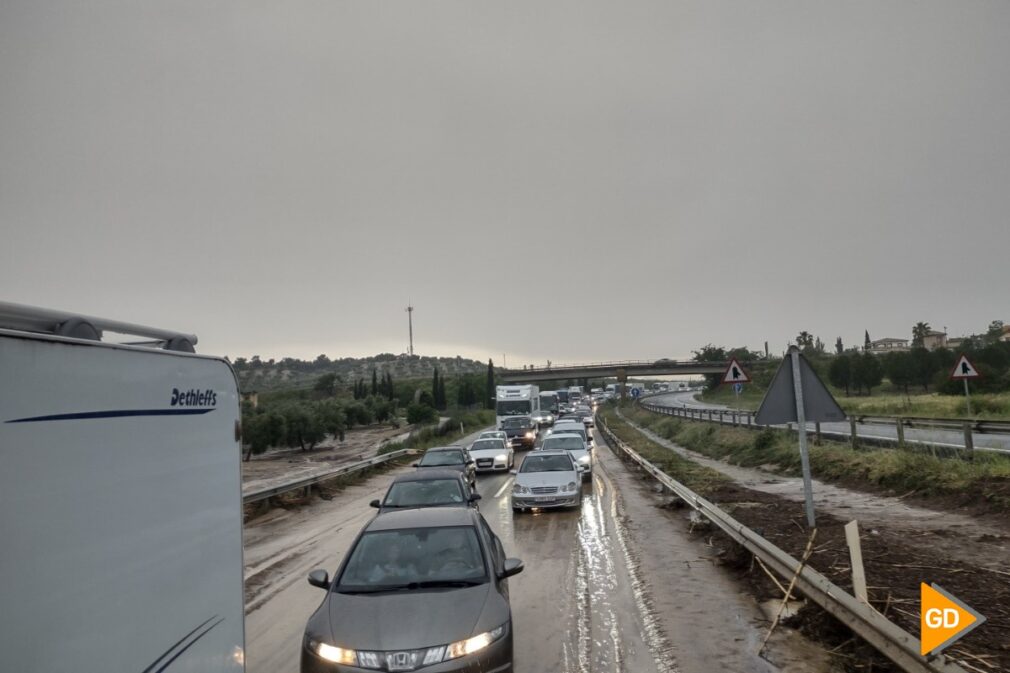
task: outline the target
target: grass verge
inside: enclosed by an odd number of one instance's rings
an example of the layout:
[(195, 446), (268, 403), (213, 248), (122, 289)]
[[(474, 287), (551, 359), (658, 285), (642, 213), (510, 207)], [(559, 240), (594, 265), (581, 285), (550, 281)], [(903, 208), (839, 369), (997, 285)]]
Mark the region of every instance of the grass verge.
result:
[[(968, 414), (964, 395), (945, 395), (934, 393), (912, 392), (908, 395), (895, 391), (881, 391), (869, 396), (845, 396), (842, 392), (832, 389), (833, 394), (840, 405), (847, 413), (855, 415), (894, 416), (934, 418), (950, 418), (1000, 420), (1010, 420), (1010, 393), (971, 394), (972, 415)], [(758, 408), (766, 390), (756, 385), (745, 385), (745, 389), (738, 399), (729, 386), (720, 386), (714, 390), (702, 392), (698, 397), (706, 402), (753, 411)]]
[(710, 468), (702, 466), (660, 446), (643, 435), (619, 417), (612, 405), (605, 405), (598, 414), (603, 418), (609, 429), (618, 437), (643, 457), (674, 479), (684, 484), (699, 494), (706, 495), (729, 482), (729, 478)]
[(381, 447), (376, 454), (380, 455), (405, 448), (420, 450), (425, 450), (434, 446), (451, 444), (471, 433), (482, 428), (494, 425), (495, 419), (495, 410), (455, 411), (450, 416), (450, 420), (440, 431), (436, 425), (428, 426), (420, 429), (405, 441), (397, 442), (388, 442)]
[[(855, 450), (845, 443), (825, 441), (820, 445), (810, 445), (811, 470), (817, 479), (865, 491), (907, 494), (934, 501), (935, 505), (977, 508), (993, 512), (1010, 512), (1010, 457), (990, 452), (975, 451), (974, 462), (936, 456), (916, 450), (896, 449)], [(766, 429), (756, 431), (664, 416), (632, 405), (621, 408), (627, 418), (666, 439), (704, 455), (747, 467), (761, 467), (770, 471), (792, 476), (800, 475), (800, 461), (795, 434), (784, 430)]]

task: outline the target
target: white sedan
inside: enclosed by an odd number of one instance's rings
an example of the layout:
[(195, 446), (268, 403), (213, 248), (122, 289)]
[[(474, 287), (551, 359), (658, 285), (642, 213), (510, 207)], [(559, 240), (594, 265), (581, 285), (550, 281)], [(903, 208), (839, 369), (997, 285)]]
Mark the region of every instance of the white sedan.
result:
[(514, 465), (514, 451), (502, 438), (477, 439), (469, 449), (470, 456), (474, 459), (476, 470), (480, 472), (503, 471), (511, 470)]

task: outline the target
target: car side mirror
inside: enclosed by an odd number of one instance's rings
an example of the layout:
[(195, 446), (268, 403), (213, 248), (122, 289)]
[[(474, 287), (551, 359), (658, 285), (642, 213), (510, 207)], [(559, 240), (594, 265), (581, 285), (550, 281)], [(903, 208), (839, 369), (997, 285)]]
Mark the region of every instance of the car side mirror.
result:
[(381, 504), (380, 500), (376, 499), (374, 499), (368, 504), (372, 507), (377, 509), (381, 508)]
[(522, 572), (524, 568), (522, 560), (517, 558), (507, 558), (504, 563), (503, 570), (500, 576), (503, 579), (516, 575)]
[(412, 462), (412, 467), (419, 467), (419, 463), (417, 462), (413, 463)]
[(475, 464), (475, 460), (471, 458), (466, 461), (468, 465), (470, 465)]
[(325, 589), (329, 589), (329, 579), (327, 571), (320, 569), (315, 569), (308, 574), (308, 583), (313, 586)]
[(516, 469), (510, 469), (509, 472), (509, 474), (513, 475), (517, 475), (517, 473), (518, 473)]
[(474, 502), (482, 499), (482, 496), (478, 493), (472, 493), (469, 497), (469, 502)]

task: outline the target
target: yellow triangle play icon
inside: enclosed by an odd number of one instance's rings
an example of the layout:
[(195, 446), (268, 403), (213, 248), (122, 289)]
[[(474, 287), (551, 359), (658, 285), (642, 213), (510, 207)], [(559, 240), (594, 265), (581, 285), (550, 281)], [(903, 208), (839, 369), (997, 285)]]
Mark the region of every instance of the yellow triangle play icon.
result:
[(921, 655), (937, 653), (962, 637), (985, 621), (986, 618), (935, 584), (931, 586), (921, 582), (920, 589), (921, 603), (920, 626)]

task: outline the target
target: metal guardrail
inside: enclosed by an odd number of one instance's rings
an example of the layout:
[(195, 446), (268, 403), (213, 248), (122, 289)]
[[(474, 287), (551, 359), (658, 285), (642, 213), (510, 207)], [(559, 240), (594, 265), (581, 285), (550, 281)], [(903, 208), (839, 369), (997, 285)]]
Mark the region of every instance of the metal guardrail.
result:
[(803, 565), (790, 555), (730, 516), (715, 505), (672, 478), (636, 452), (613, 433), (602, 418), (597, 425), (609, 442), (694, 509), (718, 527), (728, 536), (760, 559), (770, 568), (787, 580), (793, 577), (799, 568), (796, 584), (799, 591), (841, 621), (885, 656), (908, 673), (966, 673), (964, 669), (942, 654), (927, 658), (920, 655), (920, 642), (869, 605), (864, 604), (808, 565)]
[(243, 495), (243, 504), (257, 502), (290, 491), (308, 487), (323, 481), (348, 474), (404, 457), (408, 455), (416, 455), (418, 451), (411, 449), (402, 449), (338, 467), (333, 470), (250, 492)]
[[(1010, 435), (1010, 422), (1001, 421), (949, 419), (882, 416), (848, 416), (851, 429), (848, 433), (820, 429), (817, 423), (813, 432), (819, 437), (829, 437), (851, 442), (855, 445), (861, 440), (877, 444), (917, 445), (956, 448), (970, 451), (979, 450), (1007, 453), (1007, 449), (974, 445), (973, 434)], [(689, 419), (752, 428), (766, 427), (756, 423), (754, 412), (741, 410), (694, 407), (676, 407), (640, 401), (640, 406), (652, 412)], [(962, 432), (964, 437), (962, 445), (918, 439), (905, 439), (904, 428), (943, 430)], [(896, 437), (860, 436), (856, 429), (857, 424), (895, 427)]]
[[(931, 417), (872, 415), (853, 414), (848, 417), (854, 419), (857, 423), (896, 426), (900, 423), (903, 427), (923, 429), (938, 429), (962, 431), (967, 423), (972, 431), (981, 434), (1010, 434), (1010, 421), (975, 419), (941, 418)], [(642, 400), (684, 391), (662, 391), (643, 395), (638, 399)], [(741, 418), (749, 418), (746, 424), (753, 424), (754, 412), (743, 410), (734, 412)], [(723, 413), (732, 413), (732, 409), (722, 409)], [(654, 405), (665, 408), (680, 408), (663, 405)], [(708, 411), (697, 406), (696, 410)], [(719, 412), (720, 410), (713, 407), (712, 411)]]

